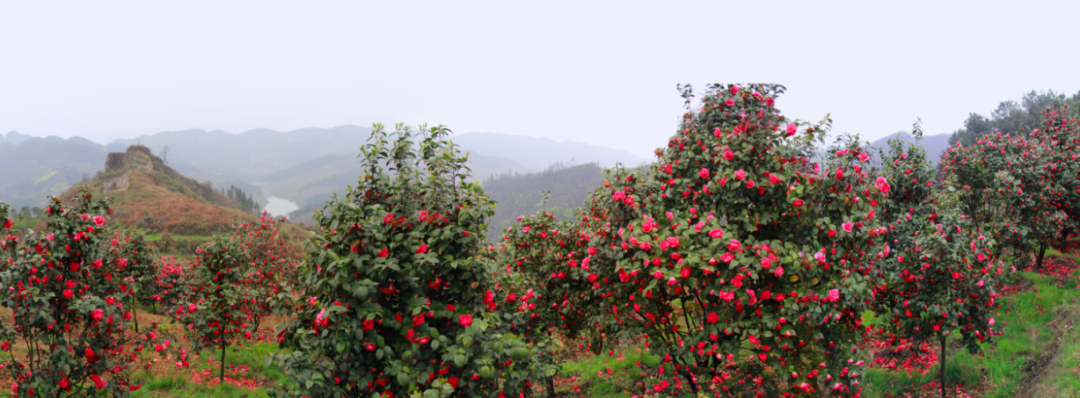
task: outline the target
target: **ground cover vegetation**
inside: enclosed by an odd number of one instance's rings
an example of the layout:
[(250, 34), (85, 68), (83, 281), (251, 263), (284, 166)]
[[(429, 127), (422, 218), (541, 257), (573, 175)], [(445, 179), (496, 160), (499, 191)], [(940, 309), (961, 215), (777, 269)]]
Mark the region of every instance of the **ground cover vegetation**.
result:
[(166, 254), (158, 243), (167, 237), (120, 225), (109, 201), (90, 191), (50, 201), (43, 211), (16, 212), (0, 202), (0, 267), (3, 369), (14, 396), (163, 396), (429, 397), (620, 396), (634, 397), (955, 396), (1068, 396), (1080, 371), (1076, 204), (1080, 197), (1080, 125), (1068, 99), (1029, 100), (1040, 111), (1015, 132), (992, 131), (954, 141), (935, 171), (914, 127), (914, 144), (897, 139), (875, 154), (849, 134), (827, 141), (831, 120), (810, 123), (786, 118), (776, 105), (784, 86), (715, 84), (700, 93), (680, 85), (686, 106), (677, 130), (645, 166), (608, 168), (575, 211), (560, 202), (548, 208), (546, 193), (530, 193), (542, 209), (491, 229), (496, 204), (470, 176), (468, 157), (451, 141), (446, 127), (375, 126), (359, 157), (363, 172), (356, 184), (315, 212), (313, 232), (301, 247), (275, 218), (239, 219), (223, 230), (207, 231), (190, 255)]

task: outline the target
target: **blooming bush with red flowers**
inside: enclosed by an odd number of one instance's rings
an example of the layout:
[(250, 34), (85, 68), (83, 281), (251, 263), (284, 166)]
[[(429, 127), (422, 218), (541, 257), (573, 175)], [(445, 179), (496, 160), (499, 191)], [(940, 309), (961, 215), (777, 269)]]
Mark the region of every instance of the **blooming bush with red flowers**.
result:
[[(860, 315), (869, 302), (873, 264), (884, 229), (876, 207), (889, 191), (889, 182), (869, 176), (870, 156), (851, 136), (837, 141), (819, 163), (812, 160), (812, 148), (822, 140), (830, 122), (802, 126), (783, 117), (773, 104), (784, 87), (775, 85), (712, 85), (701, 101), (701, 109), (685, 113), (678, 131), (657, 154), (657, 162), (638, 170), (612, 169), (604, 186), (594, 191), (570, 236), (590, 241), (586, 249), (559, 248), (565, 254), (520, 265), (540, 284), (578, 283), (588, 290), (578, 292), (600, 311), (590, 323), (619, 330), (621, 337), (645, 337), (651, 350), (664, 358), (652, 389), (663, 396), (680, 389), (727, 395), (837, 394), (858, 395), (858, 370), (853, 354)], [(517, 250), (536, 236), (509, 238)], [(693, 101), (693, 92), (686, 86), (687, 105)], [(519, 232), (534, 219), (514, 227)], [(574, 251), (573, 263), (564, 255)]]
[[(926, 208), (927, 217), (918, 217), (910, 222), (914, 227), (904, 229), (911, 236), (901, 237), (889, 253), (883, 253), (886, 273), (879, 296), (879, 315), (884, 315), (888, 325), (885, 329), (896, 336), (895, 341), (912, 341), (915, 347), (927, 341), (940, 342), (940, 361), (946, 361), (945, 348), (948, 337), (958, 331), (962, 343), (973, 353), (980, 351), (980, 343), (990, 343), (995, 335), (1002, 334), (991, 315), (1000, 306), (995, 288), (1005, 270), (1004, 264), (992, 255), (993, 239), (984, 236), (967, 217), (960, 212), (959, 196), (947, 178), (941, 190), (933, 195)], [(941, 384), (944, 384), (944, 366), (942, 366)]]
[[(0, 305), (12, 310), (12, 323), (5, 323), (0, 340), (0, 349), (11, 354), (2, 366), (15, 381), (11, 388), (17, 396), (126, 396), (140, 386), (130, 382), (133, 369), (152, 363), (144, 356), (153, 354), (155, 347), (169, 344), (154, 323), (137, 334), (131, 330), (132, 308), (124, 308), (134, 290), (119, 277), (125, 270), (116, 262), (111, 240), (114, 235), (106, 222), (109, 214), (108, 202), (95, 200), (86, 192), (73, 207), (64, 207), (58, 199), (50, 198), (46, 212), (48, 219), (46, 232), (27, 237), (12, 248), (0, 274), (0, 282), (9, 292), (0, 299)], [(13, 355), (14, 345), (26, 350), (26, 355)]]
[(277, 363), (295, 382), (300, 391), (277, 393), (311, 397), (476, 396), (518, 396), (529, 392), (532, 348), (515, 337), (503, 322), (503, 316), (518, 309), (495, 297), (494, 266), (482, 256), (487, 221), (493, 213), (493, 203), (476, 183), (468, 182), (467, 160), (446, 137), (450, 132), (445, 127), (422, 128), (418, 134), (399, 124), (393, 134), (376, 125), (371, 140), (362, 150), (361, 158), (366, 175), (343, 195), (336, 197), (315, 216), (317, 230), (302, 268), (299, 287), (306, 295), (296, 306), (297, 317), (283, 334), (283, 345), (295, 351), (277, 356)]
[[(244, 250), (242, 239), (235, 235), (220, 234), (196, 250), (197, 256), (190, 266), (190, 276), (178, 305), (173, 311), (173, 316), (183, 326), (195, 353), (207, 348), (220, 350), (221, 364), (225, 363), (226, 348), (252, 336), (265, 312), (260, 299), (255, 299), (263, 292), (258, 289), (254, 261), (250, 253)], [(220, 378), (224, 379), (224, 367), (221, 367)]]
[(242, 250), (250, 256), (252, 261), (246, 281), (248, 290), (244, 299), (250, 301), (250, 308), (259, 313), (252, 316), (257, 329), (262, 317), (274, 312), (283, 313), (289, 312), (293, 289), (298, 283), (297, 267), (300, 261), (299, 256), (280, 233), (275, 219), (267, 213), (263, 212), (258, 225), (248, 224), (241, 224), (236, 227), (235, 237), (240, 243)]
[(1004, 135), (999, 132), (984, 136), (971, 145), (950, 147), (943, 156), (944, 172), (956, 179), (966, 214), (998, 242), (998, 254), (1005, 248), (1012, 248), (1035, 255), (1037, 268), (1041, 266), (1046, 251), (1053, 247), (1064, 246), (1069, 235), (1075, 233), (1077, 222), (1073, 199), (1080, 198), (1077, 165), (1080, 155), (1077, 146), (1080, 136), (1076, 121), (1051, 108), (1044, 115), (1047, 130), (1036, 129), (1028, 133), (1022, 131), (1012, 135)]

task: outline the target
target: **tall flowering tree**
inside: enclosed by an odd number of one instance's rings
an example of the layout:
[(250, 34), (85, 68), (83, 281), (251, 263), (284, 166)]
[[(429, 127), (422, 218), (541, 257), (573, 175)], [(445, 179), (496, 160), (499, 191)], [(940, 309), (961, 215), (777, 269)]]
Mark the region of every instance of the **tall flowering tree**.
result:
[(197, 257), (190, 266), (191, 275), (183, 298), (174, 312), (175, 317), (185, 328), (194, 351), (212, 349), (220, 351), (220, 378), (223, 382), (227, 347), (234, 344), (242, 344), (242, 340), (251, 338), (265, 312), (255, 296), (261, 293), (255, 286), (256, 280), (252, 256), (243, 249), (243, 242), (234, 235), (222, 234), (196, 250)]
[(503, 323), (504, 307), (515, 306), (496, 299), (493, 264), (484, 258), (486, 222), (493, 213), (493, 203), (477, 184), (468, 182), (467, 160), (446, 137), (451, 132), (442, 126), (415, 132), (399, 124), (392, 134), (376, 124), (371, 139), (360, 155), (365, 173), (356, 187), (335, 198), (316, 216), (317, 232), (300, 274), (300, 289), (308, 296), (296, 308), (297, 318), (283, 334), (283, 344), (296, 350), (277, 357), (279, 364), (302, 390), (288, 393), (313, 397), (426, 396), (518, 396), (529, 392), (528, 362), (534, 350), (510, 335), (512, 330)]
[(165, 350), (168, 345), (153, 323), (140, 334), (131, 331), (132, 309), (124, 307), (133, 291), (118, 275), (123, 271), (112, 257), (110, 241), (113, 235), (108, 223), (108, 202), (93, 200), (88, 193), (77, 199), (79, 203), (70, 207), (64, 207), (58, 199), (50, 198), (46, 212), (48, 219), (46, 231), (18, 241), (7, 241), (6, 263), (0, 274), (0, 282), (11, 291), (0, 299), (0, 305), (12, 310), (12, 323), (5, 323), (0, 336), (0, 350), (11, 352), (13, 343), (26, 348), (26, 356), (11, 355), (3, 364), (3, 368), (15, 382), (11, 388), (16, 396), (126, 396), (140, 386), (131, 382), (130, 373), (138, 367), (151, 365), (143, 353)]
[(901, 229), (910, 236), (901, 237), (904, 243), (893, 247), (888, 259), (891, 264), (884, 279), (883, 288), (879, 294), (880, 310), (890, 322), (888, 329), (899, 337), (911, 339), (915, 342), (936, 341), (940, 343), (940, 379), (943, 398), (945, 394), (946, 343), (949, 336), (959, 332), (959, 338), (971, 352), (979, 352), (981, 343), (991, 341), (993, 336), (1002, 333), (994, 328), (993, 311), (1000, 307), (994, 288), (1004, 267), (992, 254), (993, 239), (983, 235), (960, 210), (960, 196), (947, 179), (944, 187), (927, 201), (925, 213), (909, 222), (913, 226)]
[(944, 172), (956, 180), (965, 213), (985, 231), (991, 233), (1000, 246), (1017, 248), (1034, 254), (1037, 267), (1041, 267), (1045, 252), (1056, 244), (1060, 244), (1070, 219), (1063, 206), (1066, 193), (1062, 178), (1076, 178), (1065, 173), (1057, 173), (1059, 162), (1053, 161), (1055, 149), (1051, 142), (1035, 130), (1029, 137), (1026, 133), (1013, 136), (996, 133), (979, 138), (973, 145), (950, 147), (943, 156)]
[[(811, 148), (820, 141), (829, 125), (800, 125), (785, 119), (773, 105), (784, 87), (775, 85), (712, 85), (701, 101), (701, 108), (685, 113), (678, 131), (657, 154), (658, 161), (640, 170), (611, 170), (605, 183), (592, 194), (570, 237), (589, 240), (583, 251), (571, 244), (554, 250), (552, 258), (521, 263), (541, 285), (580, 284), (589, 290), (579, 297), (602, 311), (588, 322), (622, 331), (624, 336), (645, 338), (651, 349), (665, 358), (651, 389), (657, 394), (714, 389), (716, 394), (818, 394), (857, 395), (858, 368), (851, 356), (855, 333), (870, 296), (872, 267), (884, 229), (875, 213), (878, 203), (890, 189), (888, 181), (867, 175), (870, 157), (852, 138), (836, 142), (822, 163), (812, 161)], [(526, 239), (511, 236), (509, 240), (518, 248), (544, 238), (531, 235)], [(566, 301), (571, 314), (596, 314), (574, 308), (574, 300)], [(688, 86), (684, 92), (689, 105), (693, 95)], [(521, 232), (533, 219), (514, 227)]]

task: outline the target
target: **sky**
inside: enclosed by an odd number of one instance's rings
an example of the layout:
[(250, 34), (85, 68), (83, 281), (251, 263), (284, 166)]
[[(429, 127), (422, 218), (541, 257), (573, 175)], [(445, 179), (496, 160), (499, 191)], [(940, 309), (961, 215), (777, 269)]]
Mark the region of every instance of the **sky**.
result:
[(82, 136), (101, 143), (146, 134), (197, 128), (238, 133), (259, 127), (277, 130), (373, 123), (444, 124), (456, 132), (493, 132), (568, 140), (622, 149), (646, 158), (674, 132), (683, 104), (675, 85), (688, 82), (701, 89), (708, 83), (775, 82), (788, 88), (776, 105), (788, 116), (814, 122), (831, 113), (835, 132), (858, 133), (870, 140), (909, 128), (920, 117), (927, 135), (949, 133), (961, 127), (970, 111), (987, 115), (1002, 100), (1019, 99), (1024, 92), (1049, 89), (1070, 94), (1080, 91), (1076, 52), (1071, 45), (1080, 2), (818, 2), (630, 1), (596, 2), (369, 2), (347, 1), (275, 2), (6, 2), (0, 5), (0, 134), (12, 130), (36, 136)]

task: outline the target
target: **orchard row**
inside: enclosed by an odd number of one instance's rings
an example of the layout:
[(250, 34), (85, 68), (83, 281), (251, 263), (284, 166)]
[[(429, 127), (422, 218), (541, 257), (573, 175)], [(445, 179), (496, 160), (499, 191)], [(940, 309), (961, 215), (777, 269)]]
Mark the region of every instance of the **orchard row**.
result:
[[(6, 238), (0, 281), (8, 292), (0, 304), (14, 311), (14, 323), (4, 323), (2, 349), (25, 346), (27, 355), (11, 355), (4, 367), (16, 381), (12, 391), (21, 396), (123, 396), (134, 389), (130, 372), (169, 354), (183, 368), (191, 352), (219, 352), (252, 338), (268, 313), (296, 315), (276, 338), (287, 351), (271, 359), (293, 379), (294, 390), (273, 392), (282, 396), (334, 397), (477, 396), (518, 397), (552, 393), (561, 351), (639, 343), (663, 359), (649, 374), (646, 396), (859, 396), (866, 355), (855, 348), (866, 329), (861, 316), (869, 310), (885, 320), (881, 329), (895, 343), (937, 341), (943, 349), (950, 336), (976, 352), (1001, 334), (990, 314), (999, 307), (996, 289), (1002, 276), (1015, 271), (1003, 260), (1033, 255), (1038, 267), (1048, 248), (1064, 249), (1076, 233), (1080, 128), (1067, 107), (1048, 108), (1043, 129), (987, 136), (972, 145), (949, 148), (937, 175), (922, 147), (893, 140), (887, 152), (871, 153), (849, 135), (825, 144), (830, 121), (813, 124), (789, 120), (774, 105), (782, 85), (711, 85), (700, 99), (683, 87), (688, 108), (677, 131), (647, 166), (607, 169), (605, 183), (593, 191), (574, 219), (560, 220), (545, 212), (521, 217), (492, 245), (483, 236), (495, 205), (470, 177), (466, 162), (442, 127), (386, 131), (378, 124), (361, 155), (365, 171), (359, 182), (316, 214), (317, 227), (301, 260), (280, 236), (271, 217), (212, 239), (189, 261), (153, 258), (142, 235), (108, 225), (109, 205), (86, 194), (76, 203), (49, 202), (47, 233)], [(162, 304), (179, 328), (137, 324), (131, 310), (135, 302)], [(193, 346), (177, 347), (177, 337), (185, 337)], [(9, 226), (4, 205), (0, 205), (0, 221)]]

